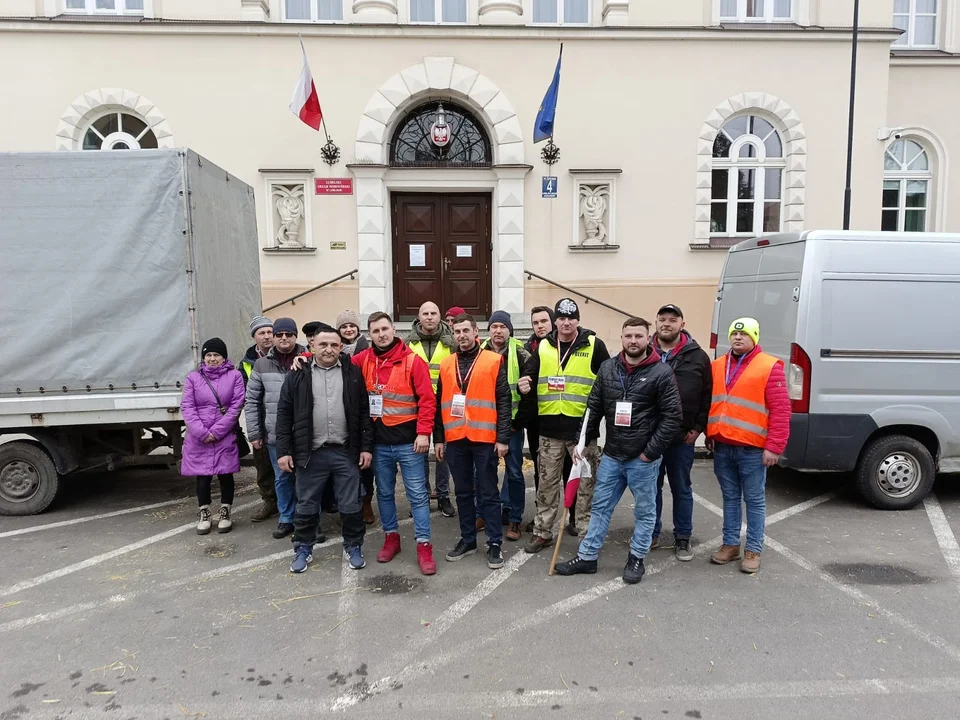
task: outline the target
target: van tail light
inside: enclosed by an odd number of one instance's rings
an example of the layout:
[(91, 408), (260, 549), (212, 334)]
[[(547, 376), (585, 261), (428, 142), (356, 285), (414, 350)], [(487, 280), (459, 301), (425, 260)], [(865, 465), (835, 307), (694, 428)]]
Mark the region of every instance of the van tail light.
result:
[(795, 413), (809, 413), (810, 403), (810, 394), (812, 365), (809, 356), (800, 345), (793, 343), (790, 347), (790, 363), (787, 372), (787, 378), (788, 394), (791, 401), (791, 410)]
[(718, 337), (717, 333), (711, 333), (710, 338), (710, 349), (716, 349), (718, 345)]

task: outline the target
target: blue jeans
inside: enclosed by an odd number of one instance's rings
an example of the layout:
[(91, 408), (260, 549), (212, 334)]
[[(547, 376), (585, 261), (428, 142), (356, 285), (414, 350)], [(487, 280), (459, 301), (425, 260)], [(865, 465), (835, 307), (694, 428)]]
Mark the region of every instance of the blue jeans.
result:
[(477, 542), (476, 520), (478, 515), (484, 519), (488, 544), (502, 544), (503, 534), (501, 519), (501, 504), (498, 490), (497, 457), (494, 443), (479, 443), (464, 439), (446, 443), (446, 458), (453, 477), (462, 540), (469, 545)]
[(276, 445), (268, 444), (267, 448), (270, 460), (274, 470), (276, 495), (279, 514), (279, 523), (288, 524), (293, 524), (296, 504), (295, 478), (294, 474), (281, 470), (278, 464), (278, 459)]
[(658, 479), (656, 501), (656, 521), (652, 536), (659, 536), (662, 528), (663, 488), (665, 474), (669, 483), (673, 500), (673, 517), (674, 535), (676, 539), (689, 539), (692, 535), (693, 508), (694, 504), (691, 477), (695, 449), (693, 445), (680, 442), (669, 447), (663, 454)]
[(605, 540), (613, 512), (628, 486), (634, 495), (635, 505), (634, 513), (635, 521), (634, 531), (630, 545), (631, 554), (642, 559), (649, 551), (655, 521), (657, 480), (661, 459), (647, 463), (637, 458), (621, 461), (604, 454), (597, 469), (591, 517), (586, 534), (579, 547), (578, 556), (584, 560), (596, 560)]
[(500, 495), (503, 508), (509, 510), (509, 519), (511, 523), (522, 523), (525, 506), (525, 494), (526, 490), (523, 472), (523, 446), (524, 438), (522, 429), (512, 432), (509, 444), (509, 450), (505, 460), (506, 472)]
[(762, 551), (764, 538), (766, 509), (765, 496), (766, 468), (762, 465), (763, 452), (762, 448), (734, 446), (716, 442), (714, 452), (714, 466), (723, 496), (723, 545), (739, 546), (742, 520), (742, 504), (746, 505), (747, 523), (746, 550), (758, 553)]
[(397, 466), (399, 465), (406, 494), (411, 506), (414, 523), (416, 542), (431, 542), (430, 509), (423, 460), (423, 456), (415, 452), (412, 443), (405, 444), (379, 444), (374, 446), (374, 468), (377, 490), (376, 495), (382, 526), (385, 533), (398, 531), (398, 521), (395, 497)]

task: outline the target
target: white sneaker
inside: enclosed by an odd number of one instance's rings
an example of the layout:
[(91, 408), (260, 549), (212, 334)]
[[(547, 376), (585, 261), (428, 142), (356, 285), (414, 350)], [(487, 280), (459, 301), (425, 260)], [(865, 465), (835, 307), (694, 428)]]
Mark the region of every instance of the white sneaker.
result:
[(217, 528), (219, 533), (228, 533), (232, 528), (232, 521), (230, 516), (231, 506), (229, 505), (221, 505), (219, 512), (219, 516)]
[(209, 510), (209, 506), (205, 505), (199, 508), (198, 515), (198, 522), (196, 532), (200, 535), (205, 535), (210, 533), (212, 525), (211, 518), (211, 514)]

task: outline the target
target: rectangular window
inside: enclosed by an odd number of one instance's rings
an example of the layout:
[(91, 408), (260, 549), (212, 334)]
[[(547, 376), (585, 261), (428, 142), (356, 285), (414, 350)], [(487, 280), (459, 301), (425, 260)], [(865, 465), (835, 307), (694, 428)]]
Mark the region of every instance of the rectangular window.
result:
[(884, 181), (882, 199), (881, 231), (925, 232), (926, 228), (926, 215), (928, 208), (928, 180), (893, 179)]
[(441, 0), (442, 18), (442, 22), (447, 23), (467, 23), (467, 5), (466, 0)]
[(65, 0), (64, 7), (65, 11), (71, 13), (100, 14), (117, 14), (144, 15), (145, 0)]
[(410, 0), (410, 11), (409, 20), (413, 23), (438, 23), (465, 24), (467, 20), (467, 0)]
[(895, 0), (894, 5), (893, 25), (903, 30), (903, 34), (894, 42), (895, 46), (920, 48), (937, 46), (938, 6), (938, 0)]
[(793, 0), (719, 0), (721, 21), (750, 23), (761, 22), (789, 22), (793, 20)]
[(343, 20), (343, 0), (285, 0), (285, 21), (318, 22), (337, 22)]
[(590, 23), (589, 12), (589, 0), (533, 0), (533, 23), (538, 24), (585, 25)]

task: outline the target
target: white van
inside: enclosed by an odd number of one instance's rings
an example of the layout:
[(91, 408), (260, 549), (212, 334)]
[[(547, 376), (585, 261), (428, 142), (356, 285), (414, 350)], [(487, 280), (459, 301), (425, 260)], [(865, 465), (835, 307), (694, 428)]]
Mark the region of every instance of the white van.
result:
[(960, 473), (960, 234), (810, 231), (761, 237), (743, 242), (730, 249), (719, 285), (713, 314), (711, 344), (719, 357), (729, 349), (726, 333), (732, 320), (746, 315), (759, 320), (763, 350), (784, 360), (793, 413), (790, 440), (779, 464), (791, 468), (813, 471), (856, 471), (856, 484), (864, 499), (882, 509), (907, 509), (919, 503), (931, 490), (937, 470)]

